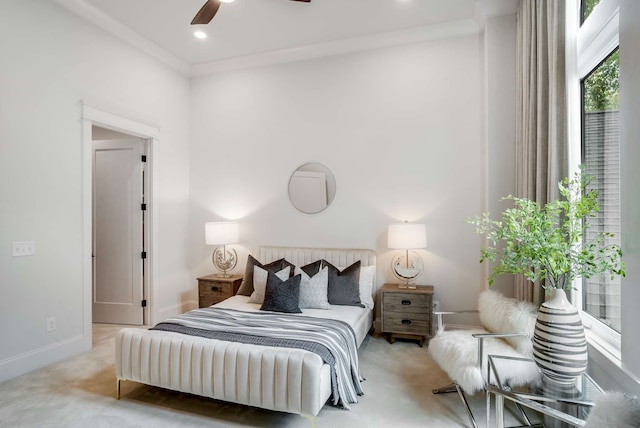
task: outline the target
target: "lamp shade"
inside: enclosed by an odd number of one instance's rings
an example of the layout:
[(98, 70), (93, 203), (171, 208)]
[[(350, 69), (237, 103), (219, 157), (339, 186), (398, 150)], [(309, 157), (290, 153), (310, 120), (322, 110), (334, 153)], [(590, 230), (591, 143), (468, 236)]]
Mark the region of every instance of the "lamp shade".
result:
[(205, 241), (207, 245), (224, 245), (238, 243), (239, 241), (239, 227), (238, 223), (232, 222), (207, 222), (205, 225)]
[(426, 224), (418, 224), (408, 223), (391, 224), (388, 227), (388, 247), (392, 249), (414, 249), (427, 248)]

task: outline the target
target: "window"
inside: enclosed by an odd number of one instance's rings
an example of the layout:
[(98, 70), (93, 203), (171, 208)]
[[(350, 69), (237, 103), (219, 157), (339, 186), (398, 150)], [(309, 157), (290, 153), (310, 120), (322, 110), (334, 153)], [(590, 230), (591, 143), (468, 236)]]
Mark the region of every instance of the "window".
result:
[[(596, 232), (610, 232), (615, 235), (605, 244), (620, 244), (620, 164), (619, 91), (619, 50), (617, 49), (581, 79), (582, 107), (582, 162), (587, 173), (594, 177), (591, 187), (598, 191), (601, 210), (596, 217), (589, 221), (590, 227), (586, 230), (584, 239), (589, 241)], [(618, 276), (612, 280), (608, 275), (583, 280), (582, 289), (582, 300), (583, 310), (617, 332), (621, 333), (621, 282)]]
[[(619, 50), (619, 20), (620, 0), (572, 0), (567, 2), (568, 51), (569, 125), (571, 168), (576, 170), (580, 163), (593, 178), (592, 185), (599, 193), (601, 210), (598, 216), (590, 220), (584, 239), (590, 239), (589, 232), (606, 231), (616, 234), (614, 243), (620, 243), (620, 194), (619, 101), (625, 94), (620, 92), (619, 57), (624, 53)], [(614, 359), (621, 360), (622, 327), (621, 316), (621, 282), (618, 277), (612, 282), (608, 276), (578, 281), (575, 285), (577, 291), (571, 295), (572, 301), (581, 311), (588, 336)]]

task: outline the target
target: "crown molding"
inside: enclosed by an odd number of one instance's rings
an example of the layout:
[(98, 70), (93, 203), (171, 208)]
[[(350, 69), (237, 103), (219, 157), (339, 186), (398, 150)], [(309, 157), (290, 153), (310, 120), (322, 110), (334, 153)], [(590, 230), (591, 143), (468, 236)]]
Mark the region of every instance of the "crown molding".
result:
[(483, 30), (477, 19), (471, 18), (395, 31), (379, 33), (292, 48), (216, 60), (192, 65), (182, 60), (129, 27), (125, 25), (83, 0), (52, 0), (58, 4), (177, 71), (188, 77), (198, 77), (250, 68), (260, 67), (356, 52), (435, 40), (478, 34)]
[(331, 56), (421, 42), (472, 35), (480, 33), (480, 27), (474, 19), (465, 19), (440, 24), (417, 27), (409, 29), (344, 39), (298, 47), (212, 61), (194, 65), (191, 70), (191, 77), (197, 77), (245, 69)]
[(82, 0), (52, 0), (56, 3), (92, 23), (136, 48), (186, 76), (190, 76), (191, 66), (171, 53), (122, 23)]

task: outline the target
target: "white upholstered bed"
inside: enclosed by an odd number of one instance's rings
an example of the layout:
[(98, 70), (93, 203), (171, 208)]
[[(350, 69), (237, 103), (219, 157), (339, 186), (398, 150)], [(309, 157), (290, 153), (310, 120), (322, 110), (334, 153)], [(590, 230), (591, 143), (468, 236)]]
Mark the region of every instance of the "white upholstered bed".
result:
[[(330, 367), (316, 354), (303, 349), (282, 348), (217, 340), (165, 331), (125, 328), (119, 332), (116, 338), (116, 357), (117, 395), (119, 399), (121, 380), (130, 380), (150, 385), (236, 403), (306, 416), (313, 420), (332, 394)], [(359, 260), (362, 266), (375, 266), (376, 257), (374, 251), (355, 249), (320, 249), (281, 247), (259, 247), (256, 258), (264, 264), (283, 258), (297, 266), (302, 266), (320, 259), (324, 259), (335, 266), (346, 267)], [(331, 305), (331, 310), (315, 309), (303, 309), (301, 315), (313, 317), (344, 320), (354, 328), (358, 348), (372, 326), (374, 313), (371, 307)], [(216, 307), (249, 311), (259, 311), (260, 305), (248, 303), (249, 297), (237, 295), (220, 303)], [(373, 275), (371, 294), (375, 293), (375, 275)]]

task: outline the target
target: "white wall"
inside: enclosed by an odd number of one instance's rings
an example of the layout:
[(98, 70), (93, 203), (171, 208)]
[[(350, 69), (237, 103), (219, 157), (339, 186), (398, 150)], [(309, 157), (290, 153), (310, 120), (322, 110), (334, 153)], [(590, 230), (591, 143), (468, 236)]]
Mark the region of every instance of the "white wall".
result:
[[(108, 111), (160, 127), (156, 169), (158, 253), (154, 255), (158, 274), (155, 285), (158, 296), (155, 303), (156, 316), (162, 311), (169, 313), (180, 308), (184, 297), (190, 291), (187, 229), (188, 219), (188, 111), (189, 84), (186, 78), (115, 39), (49, 1), (27, 0), (4, 0), (0, 17), (0, 201), (0, 363), (0, 381), (67, 357), (91, 347), (91, 332), (83, 330), (86, 315), (83, 311), (86, 286), (83, 282), (82, 261), (83, 224), (82, 151), (82, 100)], [(12, 241), (32, 240), (36, 242), (36, 256), (15, 258), (11, 254)], [(46, 317), (57, 317), (57, 331), (45, 333)]]
[[(246, 253), (259, 245), (273, 245), (372, 248), (378, 253), (378, 284), (393, 280), (389, 267), (392, 252), (386, 247), (387, 224), (405, 220), (427, 223), (429, 249), (421, 251), (426, 267), (418, 283), (436, 285), (436, 297), (443, 306), (454, 308), (475, 307), (478, 293), (485, 285), (483, 269), (478, 262), (480, 241), (464, 219), (485, 209), (486, 192), (484, 114), (484, 83), (482, 79), (482, 35), (477, 35), (229, 73), (193, 79), (191, 94), (191, 155), (190, 159), (192, 276), (211, 273), (210, 249), (204, 245), (203, 226), (206, 221), (236, 218), (241, 224), (241, 262), (235, 271), (242, 272)], [(333, 171), (338, 185), (335, 200), (327, 210), (313, 215), (298, 213), (288, 201), (287, 186), (290, 174), (301, 164), (312, 161), (323, 163)], [(513, 161), (496, 149), (495, 164)], [(510, 138), (501, 136), (500, 145)]]
[[(503, 197), (515, 193), (515, 155), (516, 67), (516, 14), (500, 15), (486, 18), (484, 37), (485, 49), (486, 116), (487, 153), (486, 157), (487, 173), (487, 209), (495, 219), (508, 207), (507, 202), (499, 201)], [(508, 296), (513, 296), (513, 275), (502, 275), (495, 279), (493, 288)], [(487, 276), (492, 265), (486, 263), (485, 267)], [(484, 238), (480, 245), (486, 245)]]

